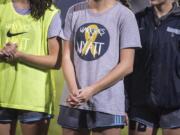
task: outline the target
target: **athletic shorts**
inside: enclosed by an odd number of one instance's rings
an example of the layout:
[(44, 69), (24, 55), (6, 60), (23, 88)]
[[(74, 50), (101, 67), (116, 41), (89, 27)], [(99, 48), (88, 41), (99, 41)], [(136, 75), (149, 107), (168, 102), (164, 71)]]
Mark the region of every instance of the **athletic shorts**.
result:
[(60, 109), (60, 111), (58, 119), (58, 124), (62, 126), (63, 128), (74, 129), (78, 130), (81, 129), (89, 129), (106, 128), (114, 128), (112, 127), (122, 128), (126, 125), (125, 116), (117, 115), (113, 115), (105, 113), (98, 112), (86, 110), (83, 110), (61, 106)]
[(53, 116), (49, 114), (40, 112), (34, 112), (22, 110), (15, 109), (5, 108), (0, 108), (0, 123), (9, 123), (13, 121), (19, 120), (22, 123), (31, 123), (39, 121), (46, 119), (51, 119)]
[(141, 107), (132, 107), (130, 110), (129, 114), (129, 118), (131, 121), (135, 121), (142, 124), (147, 127), (154, 128), (160, 128), (158, 127), (165, 129), (180, 128), (180, 109), (168, 110), (166, 110), (158, 108), (154, 109), (155, 108)]

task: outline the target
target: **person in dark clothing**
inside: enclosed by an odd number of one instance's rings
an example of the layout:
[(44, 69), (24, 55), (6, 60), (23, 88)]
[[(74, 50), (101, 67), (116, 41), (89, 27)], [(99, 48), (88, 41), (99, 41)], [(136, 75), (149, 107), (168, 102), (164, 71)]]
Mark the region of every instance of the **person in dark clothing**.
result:
[(135, 13), (136, 13), (140, 11), (146, 7), (149, 6), (149, 0), (129, 0), (131, 7), (132, 11)]
[(125, 80), (125, 84), (128, 96), (129, 106), (128, 112), (129, 116), (129, 135), (155, 135), (159, 127), (163, 129), (163, 135), (176, 135), (180, 134), (180, 8), (175, 1), (171, 0), (150, 0), (151, 7), (147, 8), (143, 11), (136, 14), (138, 24), (141, 37), (142, 48), (136, 51), (135, 59), (134, 72), (129, 76)]

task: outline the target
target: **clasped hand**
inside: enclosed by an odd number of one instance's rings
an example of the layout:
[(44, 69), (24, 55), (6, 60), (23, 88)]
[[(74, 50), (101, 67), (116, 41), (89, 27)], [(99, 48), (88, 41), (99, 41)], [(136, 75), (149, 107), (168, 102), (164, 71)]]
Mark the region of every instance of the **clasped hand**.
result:
[(91, 87), (85, 87), (87, 88), (76, 90), (75, 90), (69, 94), (69, 95), (66, 101), (67, 101), (68, 105), (71, 107), (77, 107), (83, 104), (84, 103), (86, 103), (93, 95), (93, 91)]
[(13, 61), (17, 59), (18, 57), (17, 45), (12, 43), (7, 43), (1, 51), (0, 49), (0, 59), (8, 61)]

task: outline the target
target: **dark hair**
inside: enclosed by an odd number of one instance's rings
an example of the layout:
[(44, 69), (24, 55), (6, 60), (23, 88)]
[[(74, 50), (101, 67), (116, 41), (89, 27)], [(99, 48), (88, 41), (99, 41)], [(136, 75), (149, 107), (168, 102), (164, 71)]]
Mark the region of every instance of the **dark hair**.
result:
[(43, 16), (44, 16), (46, 10), (51, 7), (52, 3), (52, 0), (29, 0), (30, 2), (31, 15), (34, 19), (38, 20), (39, 19)]
[(122, 4), (129, 8), (130, 6), (129, 1), (127, 0), (119, 0)]

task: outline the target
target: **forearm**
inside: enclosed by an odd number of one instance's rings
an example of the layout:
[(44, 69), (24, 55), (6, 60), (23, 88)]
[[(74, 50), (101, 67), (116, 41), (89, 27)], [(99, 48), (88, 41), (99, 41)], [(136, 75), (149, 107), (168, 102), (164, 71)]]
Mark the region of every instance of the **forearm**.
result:
[(28, 54), (26, 54), (21, 52), (17, 55), (19, 55), (18, 58), (19, 62), (21, 62), (34, 67), (42, 69), (51, 69), (56, 67), (56, 65), (57, 57), (52, 55), (43, 56), (39, 56)]
[(134, 64), (129, 64), (132, 62), (124, 62), (126, 61), (119, 63), (117, 66), (108, 73), (101, 79), (95, 83), (89, 86), (84, 88), (81, 90), (80, 90), (78, 98), (81, 102), (86, 102), (94, 95), (104, 90), (109, 87), (110, 87), (116, 83), (120, 80), (121, 80), (128, 74), (132, 72), (132, 66), (130, 66)]
[(46, 55), (42, 56), (27, 54), (17, 51), (17, 53), (15, 54), (18, 60), (21, 62), (34, 67), (36, 68), (45, 69), (59, 69), (61, 64), (61, 43), (59, 42), (58, 41), (56, 37), (53, 37), (55, 38), (48, 39), (48, 52), (50, 52)]
[(109, 87), (110, 87), (116, 83), (121, 80), (127, 75), (133, 71), (133, 67), (131, 64), (130, 66), (125, 64), (126, 63), (120, 63), (106, 75), (101, 79), (94, 84), (92, 85), (92, 89), (93, 95)]
[(63, 58), (62, 63), (62, 68), (64, 76), (70, 92), (73, 93), (74, 93), (74, 91), (78, 89), (76, 81), (75, 72), (73, 64), (71, 60), (69, 59), (71, 58)]
[(122, 49), (120, 52), (120, 63), (116, 66), (108, 73), (101, 79), (95, 83), (90, 86), (92, 90), (91, 90), (93, 94), (93, 95), (109, 87), (110, 87), (116, 83), (120, 80), (121, 80), (127, 75), (133, 71), (134, 57), (134, 53), (135, 55), (134, 49), (130, 49), (132, 48), (128, 49)]

